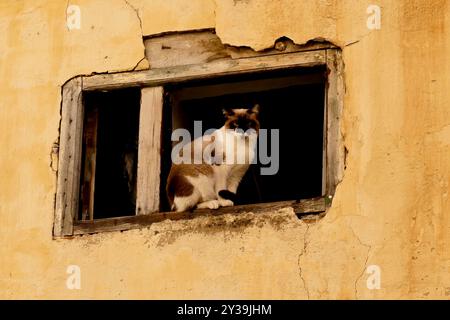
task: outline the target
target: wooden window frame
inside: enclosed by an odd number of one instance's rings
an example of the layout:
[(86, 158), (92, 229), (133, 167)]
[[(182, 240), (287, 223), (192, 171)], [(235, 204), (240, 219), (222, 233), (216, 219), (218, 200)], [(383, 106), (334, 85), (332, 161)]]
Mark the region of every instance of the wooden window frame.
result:
[[(151, 41), (147, 48), (154, 58), (149, 56), (152, 68), (148, 70), (75, 77), (67, 82), (62, 88), (62, 102), (59, 158), (53, 234), (56, 237), (70, 237), (74, 235), (139, 228), (167, 219), (175, 220), (188, 219), (201, 215), (238, 214), (245, 212), (268, 212), (287, 207), (292, 207), (298, 216), (302, 216), (325, 212), (343, 175), (345, 153), (340, 125), (344, 96), (343, 66), (340, 49), (325, 43), (315, 43), (311, 45), (297, 46), (288, 41), (283, 42), (282, 51), (276, 45), (274, 49), (261, 52), (255, 52), (249, 49), (238, 52), (235, 48), (223, 46), (219, 49), (232, 54), (214, 54), (218, 59), (205, 59), (184, 64), (178, 52), (162, 61), (157, 60), (159, 51), (163, 55), (171, 43), (179, 43), (181, 35), (166, 39), (168, 46), (160, 45), (161, 40)], [(157, 212), (159, 207), (161, 128), (163, 101), (163, 86), (192, 80), (207, 79), (227, 75), (237, 75), (264, 71), (315, 66), (326, 66), (328, 73), (326, 85), (324, 125), (323, 180), (322, 198), (286, 201), (229, 207), (212, 210), (203, 209), (190, 212)], [(140, 115), (136, 215), (123, 217), (81, 221), (75, 221), (78, 214), (84, 117), (83, 110), (83, 93), (98, 90), (108, 90), (129, 87), (141, 87), (141, 108)]]

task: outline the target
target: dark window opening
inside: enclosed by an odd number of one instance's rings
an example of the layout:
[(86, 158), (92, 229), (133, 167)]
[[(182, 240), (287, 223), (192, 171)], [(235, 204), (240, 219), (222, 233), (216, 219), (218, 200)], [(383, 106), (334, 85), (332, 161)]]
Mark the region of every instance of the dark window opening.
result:
[[(161, 194), (165, 195), (164, 189), (165, 183), (170, 167), (170, 153), (172, 144), (169, 138), (173, 129), (186, 128), (193, 134), (194, 121), (201, 120), (203, 131), (212, 128), (220, 128), (224, 122), (222, 108), (249, 107), (257, 103), (261, 106), (260, 117), (261, 128), (270, 129), (279, 129), (279, 171), (274, 175), (260, 175), (261, 164), (252, 165), (239, 186), (237, 193), (239, 204), (246, 204), (311, 198), (323, 195), (324, 121), (326, 78), (326, 67), (309, 68), (293, 69), (273, 72), (255, 73), (242, 76), (225, 77), (185, 83), (166, 87), (165, 112), (163, 122), (163, 140)], [(161, 210), (169, 210), (165, 196), (161, 200)]]
[(80, 189), (79, 220), (88, 220), (131, 215), (135, 215), (136, 195), (136, 184), (140, 99), (140, 88), (134, 89), (123, 89), (104, 92), (96, 92), (86, 93), (84, 97), (84, 116), (81, 177)]

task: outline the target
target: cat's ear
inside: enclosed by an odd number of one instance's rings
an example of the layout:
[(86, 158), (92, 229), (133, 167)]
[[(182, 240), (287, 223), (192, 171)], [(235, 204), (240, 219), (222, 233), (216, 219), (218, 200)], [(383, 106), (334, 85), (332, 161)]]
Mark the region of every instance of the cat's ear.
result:
[(259, 115), (260, 109), (260, 108), (259, 104), (256, 104), (252, 107), (254, 108), (248, 109), (248, 113), (253, 114)]
[(230, 108), (224, 108), (222, 111), (224, 116), (228, 118), (229, 117), (234, 115), (235, 114), (233, 110)]

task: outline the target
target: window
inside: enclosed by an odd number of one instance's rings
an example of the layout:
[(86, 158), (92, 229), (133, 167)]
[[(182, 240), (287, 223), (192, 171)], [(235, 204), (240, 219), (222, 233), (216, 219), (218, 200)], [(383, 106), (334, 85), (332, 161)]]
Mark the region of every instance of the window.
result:
[(81, 221), (129, 215), (135, 214), (136, 198), (136, 189), (138, 142), (140, 102), (140, 89), (133, 88), (116, 90), (108, 92), (89, 92), (85, 94), (81, 168), (80, 195), (79, 209), (77, 220)]
[(287, 39), (279, 39), (274, 48), (261, 52), (224, 46), (212, 31), (170, 34), (146, 39), (146, 52), (152, 68), (145, 71), (92, 75), (73, 78), (64, 85), (62, 95), (62, 113), (57, 190), (55, 212), (54, 235), (61, 236), (135, 228), (166, 219), (182, 219), (211, 212), (205, 209), (182, 213), (170, 212), (165, 193), (165, 185), (171, 162), (171, 134), (174, 129), (185, 128), (192, 132), (194, 121), (202, 121), (203, 129), (218, 128), (223, 124), (222, 108), (237, 105), (261, 104), (261, 128), (279, 130), (279, 167), (274, 175), (259, 175), (260, 169), (272, 164), (256, 164), (251, 166), (238, 188), (239, 202), (236, 206), (221, 208), (214, 213), (260, 212), (285, 207), (293, 207), (298, 216), (325, 211), (342, 176), (344, 155), (339, 119), (342, 108), (343, 84), (340, 50), (326, 43), (314, 43), (299, 47)]

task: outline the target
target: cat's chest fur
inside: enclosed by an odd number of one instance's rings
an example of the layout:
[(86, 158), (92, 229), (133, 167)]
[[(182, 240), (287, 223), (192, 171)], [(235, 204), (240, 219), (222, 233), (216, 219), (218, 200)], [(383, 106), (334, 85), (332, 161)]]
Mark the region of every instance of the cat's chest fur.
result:
[(214, 137), (214, 153), (212, 157), (212, 164), (219, 165), (228, 165), (230, 169), (235, 166), (241, 166), (246, 164), (247, 168), (249, 164), (253, 163), (255, 156), (257, 136), (256, 133), (252, 134), (237, 133), (232, 130), (227, 130), (223, 127), (212, 134)]

